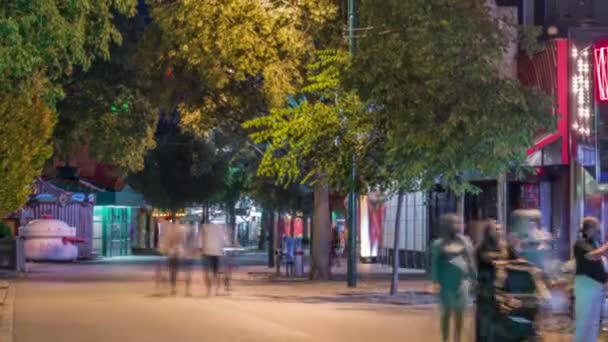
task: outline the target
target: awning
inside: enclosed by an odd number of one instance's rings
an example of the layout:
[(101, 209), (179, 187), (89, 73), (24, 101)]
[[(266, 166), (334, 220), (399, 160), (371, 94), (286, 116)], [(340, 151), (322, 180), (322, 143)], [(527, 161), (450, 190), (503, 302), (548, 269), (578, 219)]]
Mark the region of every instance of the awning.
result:
[(145, 205), (144, 199), (143, 195), (134, 191), (128, 186), (123, 188), (123, 191), (117, 192), (110, 191), (100, 192), (97, 193), (97, 198), (96, 205), (101, 206), (114, 206), (137, 207), (144, 207)]
[(537, 167), (546, 166), (564, 165), (562, 155), (562, 145), (561, 137), (557, 137), (559, 138), (552, 141), (552, 142), (539, 148), (528, 152), (527, 160), (526, 165)]

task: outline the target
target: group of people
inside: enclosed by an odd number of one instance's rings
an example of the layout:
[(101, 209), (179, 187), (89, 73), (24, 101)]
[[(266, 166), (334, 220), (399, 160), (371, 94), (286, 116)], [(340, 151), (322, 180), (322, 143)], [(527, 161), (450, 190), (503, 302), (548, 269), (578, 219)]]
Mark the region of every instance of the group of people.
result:
[(489, 220), (482, 223), (475, 242), (463, 234), (463, 222), (457, 215), (449, 214), (442, 217), (440, 223), (441, 236), (432, 244), (432, 277), (441, 307), (440, 324), (443, 341), (448, 341), (450, 336), (450, 323), (454, 322), (452, 331), (453, 341), (459, 342), (462, 338), (463, 316), (471, 294), (476, 294), (475, 340), (479, 342), (492, 341), (523, 341), (534, 340), (537, 335), (535, 323), (539, 311), (541, 298), (548, 295), (539, 266), (523, 257), (530, 249), (540, 250), (545, 247), (539, 242), (534, 233), (540, 228), (540, 218), (534, 218), (528, 222), (528, 233), (521, 235), (512, 234), (507, 239), (501, 228), (495, 221)]
[[(508, 237), (495, 221), (486, 221), (482, 224), (476, 243), (463, 234), (463, 224), (458, 216), (450, 214), (441, 218), (441, 237), (434, 242), (432, 248), (432, 278), (438, 292), (441, 306), (441, 329), (443, 341), (449, 341), (450, 323), (454, 321), (453, 334), (454, 341), (461, 341), (463, 317), (471, 292), (476, 294), (475, 340), (479, 342), (490, 341), (534, 341), (538, 336), (536, 324), (542, 301), (551, 298), (545, 283), (546, 276), (545, 265), (551, 248), (546, 235), (540, 228), (540, 215), (533, 215), (524, 220), (524, 228), (511, 227)], [(575, 266), (574, 288), (575, 342), (596, 342), (599, 335), (605, 296), (605, 286), (608, 281), (608, 243), (601, 245), (600, 224), (596, 218), (584, 217), (580, 228), (579, 237), (573, 247)]]
[[(225, 294), (230, 293), (232, 271), (235, 265), (234, 257), (230, 251), (225, 253), (225, 248), (231, 245), (223, 225), (217, 224), (204, 224), (198, 230), (194, 226), (163, 221), (160, 224), (161, 237), (159, 241), (159, 252), (166, 257), (166, 263), (162, 262), (157, 267), (157, 285), (160, 285), (165, 277), (165, 271), (167, 271), (172, 296), (177, 293), (177, 281), (180, 270), (184, 272), (186, 297), (191, 295), (191, 269), (198, 258), (202, 258), (204, 282), (209, 296), (214, 292), (218, 294), (223, 280)], [(220, 262), (224, 264), (220, 275)]]

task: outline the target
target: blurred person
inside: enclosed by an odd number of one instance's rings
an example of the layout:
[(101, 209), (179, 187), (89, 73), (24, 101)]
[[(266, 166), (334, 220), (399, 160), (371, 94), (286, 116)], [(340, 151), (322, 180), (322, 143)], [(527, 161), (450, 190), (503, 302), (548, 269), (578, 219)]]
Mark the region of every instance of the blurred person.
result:
[(546, 264), (550, 255), (552, 236), (547, 232), (543, 230), (541, 220), (542, 216), (540, 211), (535, 209), (532, 210), (520, 209), (514, 211), (512, 215), (513, 230), (518, 240), (518, 255), (540, 268), (545, 269)]
[(450, 323), (453, 316), (454, 324), (453, 336), (455, 342), (461, 342), (463, 315), (467, 305), (472, 281), (476, 278), (476, 270), (473, 253), (473, 247), (470, 239), (462, 234), (463, 226), (461, 219), (453, 214), (446, 214), (440, 220), (440, 231), (442, 236), (432, 243), (432, 279), (435, 286), (435, 292), (439, 292), (441, 311), (440, 324), (443, 342), (449, 341)]
[(338, 225), (334, 222), (332, 224), (331, 231), (332, 233), (330, 245), (330, 267), (340, 267), (341, 265), (340, 259), (341, 255), (340, 256), (341, 250), (341, 238), (340, 231)]
[(169, 221), (163, 219), (159, 219), (157, 223), (158, 227), (158, 240), (157, 251), (162, 257), (156, 265), (155, 276), (155, 282), (157, 288), (161, 287), (168, 279), (167, 275), (168, 263), (165, 257), (167, 256), (167, 246), (166, 242), (164, 238), (164, 231), (170, 228), (167, 227), (171, 224)]
[(291, 236), (286, 236), (284, 239), (283, 248), (283, 252), (286, 268), (286, 276), (290, 277), (294, 275), (295, 253), (295, 238)]
[(236, 269), (237, 263), (238, 250), (239, 250), (241, 246), (238, 242), (235, 242), (231, 244), (231, 248), (226, 251), (224, 258), (223, 272), (224, 286), (226, 295), (230, 295), (232, 288), (232, 278), (234, 270)]
[(604, 285), (608, 278), (602, 258), (608, 251), (608, 244), (599, 247), (599, 221), (593, 217), (584, 217), (580, 233), (580, 239), (575, 242), (574, 249), (574, 255), (576, 263), (574, 297), (575, 295), (575, 342), (596, 342), (599, 334), (601, 314), (604, 300)]
[(202, 251), (204, 280), (207, 290), (207, 295), (211, 297), (213, 290), (214, 286), (217, 294), (221, 280), (219, 276), (220, 259), (224, 254), (224, 249), (227, 238), (225, 230), (225, 225), (219, 224), (204, 224), (201, 229)]
[(495, 287), (496, 309), (493, 321), (492, 333), (494, 341), (509, 342), (537, 341), (539, 337), (538, 330), (539, 316), (541, 312), (541, 302), (550, 300), (551, 296), (544, 281), (541, 270), (533, 264), (523, 258), (509, 258), (505, 260), (494, 260), (495, 271)]
[(496, 317), (496, 310), (495, 283), (496, 277), (495, 262), (507, 259), (508, 253), (505, 244), (501, 241), (499, 227), (494, 220), (489, 220), (479, 224), (479, 243), (476, 252), (478, 275), (477, 279), (476, 318), (476, 342), (482, 342), (495, 341), (494, 337), (493, 328)]
[(172, 224), (168, 224), (164, 235), (166, 253), (168, 260), (169, 272), (169, 276), (171, 288), (171, 294), (175, 296), (176, 292), (177, 280), (182, 256), (184, 253), (184, 235), (183, 226), (174, 223)]
[(184, 248), (183, 252), (184, 252), (182, 263), (185, 276), (185, 287), (186, 285), (185, 294), (187, 297), (191, 296), (191, 282), (192, 278), (191, 274), (192, 270), (191, 269), (193, 265), (195, 260), (200, 256), (199, 250), (199, 246), (198, 241), (200, 241), (198, 235), (198, 231), (194, 225), (185, 226)]

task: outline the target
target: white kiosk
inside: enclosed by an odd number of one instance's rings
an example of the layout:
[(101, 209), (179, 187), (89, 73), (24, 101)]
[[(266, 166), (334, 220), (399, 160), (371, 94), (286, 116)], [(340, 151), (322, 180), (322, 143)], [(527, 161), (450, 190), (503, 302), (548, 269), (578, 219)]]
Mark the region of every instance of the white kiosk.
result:
[(75, 243), (84, 241), (76, 237), (76, 228), (70, 226), (61, 220), (51, 219), (39, 219), (30, 222), (25, 226), (19, 228), (19, 234), (24, 240), (24, 252), (26, 260), (37, 261), (72, 261), (77, 259), (78, 255), (78, 249)]

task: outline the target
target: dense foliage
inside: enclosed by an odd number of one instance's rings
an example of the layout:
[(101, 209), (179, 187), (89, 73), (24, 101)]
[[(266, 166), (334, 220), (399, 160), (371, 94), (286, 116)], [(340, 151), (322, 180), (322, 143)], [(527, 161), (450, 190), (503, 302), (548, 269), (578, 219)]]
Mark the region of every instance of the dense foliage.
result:
[(135, 13), (137, 0), (93, 0), (71, 1), (44, 0), (38, 1), (17, 0), (4, 3), (0, 9), (0, 84), (0, 119), (2, 123), (0, 130), (0, 176), (3, 180), (0, 186), (0, 216), (18, 208), (25, 200), (30, 191), (30, 184), (40, 173), (45, 161), (51, 156), (50, 141), (57, 118), (55, 104), (63, 95), (61, 80), (76, 69), (87, 69), (96, 58), (108, 58), (111, 43), (120, 43), (122, 37), (113, 22), (114, 14), (131, 15)]

